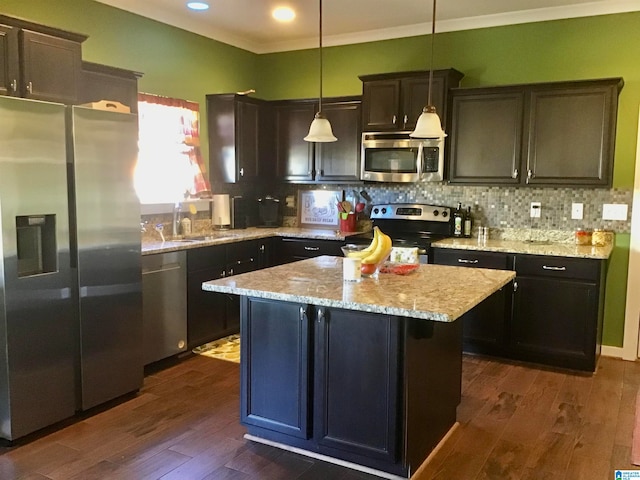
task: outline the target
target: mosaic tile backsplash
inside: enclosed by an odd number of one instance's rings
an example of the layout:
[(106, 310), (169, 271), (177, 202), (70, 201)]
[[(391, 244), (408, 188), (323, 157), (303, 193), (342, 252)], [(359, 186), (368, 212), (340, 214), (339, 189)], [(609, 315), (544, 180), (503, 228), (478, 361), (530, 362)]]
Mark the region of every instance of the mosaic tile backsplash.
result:
[[(348, 195), (365, 190), (372, 199), (372, 204), (389, 203), (423, 203), (455, 207), (459, 201), (465, 206), (471, 206), (474, 219), (474, 233), (479, 225), (489, 227), (493, 238), (514, 239), (539, 239), (559, 241), (573, 241), (573, 232), (579, 228), (591, 229), (600, 228), (628, 234), (630, 230), (633, 191), (629, 189), (530, 188), (470, 186), (456, 186), (435, 183), (419, 184), (372, 184), (312, 185), (282, 184), (271, 188), (266, 184), (252, 187), (234, 184), (212, 184), (213, 193), (226, 193), (255, 198), (268, 194), (281, 198), (284, 206), (287, 195), (294, 198), (295, 207), (284, 207), (283, 222), (286, 226), (297, 226), (297, 202), (299, 190), (314, 190), (318, 189), (345, 190)], [(629, 206), (626, 221), (602, 220), (602, 204), (625, 204)], [(583, 220), (571, 220), (572, 203), (583, 203)], [(207, 229), (208, 214), (199, 212), (198, 225), (194, 225), (194, 231), (203, 231)], [(541, 218), (529, 218), (530, 202), (541, 202)], [(142, 218), (152, 224), (163, 221), (163, 218)], [(166, 219), (170, 225), (171, 218)]]

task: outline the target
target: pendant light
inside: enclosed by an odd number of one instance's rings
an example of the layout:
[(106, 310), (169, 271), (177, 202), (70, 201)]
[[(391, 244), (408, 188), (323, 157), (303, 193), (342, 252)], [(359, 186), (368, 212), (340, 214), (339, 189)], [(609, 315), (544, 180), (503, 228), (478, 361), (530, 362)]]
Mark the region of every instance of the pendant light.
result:
[(440, 119), (435, 108), (432, 104), (432, 98), (431, 94), (432, 90), (433, 74), (434, 42), (436, 14), (436, 0), (433, 0), (432, 24), (431, 41), (431, 57), (428, 88), (428, 103), (424, 108), (416, 123), (415, 131), (410, 133), (410, 137), (417, 138), (430, 138), (443, 139), (446, 135), (442, 127)]
[(312, 142), (334, 142), (338, 140), (333, 134), (330, 122), (324, 116), (322, 112), (322, 0), (319, 0), (319, 54), (320, 76), (319, 107), (318, 111), (315, 115), (314, 119), (311, 124), (308, 135), (304, 139), (305, 141)]

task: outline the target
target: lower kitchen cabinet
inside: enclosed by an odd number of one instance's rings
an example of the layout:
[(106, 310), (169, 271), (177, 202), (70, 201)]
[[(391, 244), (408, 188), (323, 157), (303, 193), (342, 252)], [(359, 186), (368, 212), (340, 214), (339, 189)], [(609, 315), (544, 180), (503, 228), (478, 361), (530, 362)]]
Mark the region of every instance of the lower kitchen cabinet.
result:
[(250, 435), (402, 476), (416, 469), (455, 422), (456, 408), (460, 401), (461, 369), (461, 324), (410, 319), (375, 313), (361, 312), (242, 296), (241, 420)]
[(514, 286), (514, 308), (511, 329), (511, 348), (518, 358), (567, 368), (594, 371), (601, 348), (605, 270), (603, 260), (580, 259), (523, 255), (515, 255), (516, 278)]
[[(463, 349), (468, 352), (496, 355), (504, 355), (507, 342), (507, 331), (509, 319), (511, 315), (511, 305), (512, 285), (510, 284), (501, 289), (471, 311), (463, 316)], [(476, 251), (441, 249), (435, 248), (432, 257), (432, 263), (442, 265), (482, 268), (512, 270), (512, 255), (503, 253)]]
[(435, 248), (432, 263), (483, 268), (498, 268), (516, 271), (516, 278), (512, 286), (505, 287), (463, 317), (465, 351), (493, 355), (554, 366), (594, 372), (601, 348), (606, 260), (516, 254)]
[(177, 252), (161, 253), (142, 257), (143, 318), (143, 356), (144, 366), (179, 353), (186, 350), (187, 329), (186, 252)]
[(271, 256), (270, 239), (260, 239), (187, 250), (187, 347), (191, 349), (216, 339), (238, 332), (240, 327), (239, 297), (222, 293), (206, 292), (202, 290), (202, 282), (248, 272), (269, 266)]
[(339, 256), (343, 256), (341, 248), (345, 242), (334, 240), (313, 240), (297, 238), (278, 237), (272, 239), (273, 243), (273, 263), (278, 265), (323, 255)]

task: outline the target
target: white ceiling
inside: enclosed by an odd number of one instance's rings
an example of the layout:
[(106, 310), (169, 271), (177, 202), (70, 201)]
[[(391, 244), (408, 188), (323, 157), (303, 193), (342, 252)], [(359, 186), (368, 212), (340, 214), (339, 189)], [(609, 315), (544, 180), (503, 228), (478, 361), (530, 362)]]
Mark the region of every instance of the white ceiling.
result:
[[(103, 3), (171, 25), (257, 53), (265, 53), (318, 47), (318, 0), (207, 0), (212, 8), (203, 12), (191, 11), (185, 7), (187, 0), (97, 0)], [(421, 35), (431, 31), (432, 2), (428, 0), (323, 0), (323, 45), (328, 46)], [(436, 32), (462, 30), (503, 25), (635, 11), (640, 11), (640, 0), (441, 0), (437, 5)], [(296, 19), (288, 24), (279, 23), (271, 18), (272, 8), (284, 5), (292, 7), (297, 13)]]

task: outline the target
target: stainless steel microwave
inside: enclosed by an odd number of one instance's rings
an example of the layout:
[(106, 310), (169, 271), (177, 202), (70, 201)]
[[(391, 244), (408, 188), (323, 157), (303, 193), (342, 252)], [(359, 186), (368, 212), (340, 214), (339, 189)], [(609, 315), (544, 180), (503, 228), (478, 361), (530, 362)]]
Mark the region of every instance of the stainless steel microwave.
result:
[(363, 132), (362, 136), (361, 159), (361, 179), (366, 181), (412, 183), (419, 182), (438, 182), (444, 180), (444, 141), (440, 139), (418, 139), (409, 137), (409, 132)]

